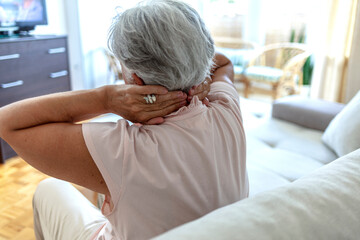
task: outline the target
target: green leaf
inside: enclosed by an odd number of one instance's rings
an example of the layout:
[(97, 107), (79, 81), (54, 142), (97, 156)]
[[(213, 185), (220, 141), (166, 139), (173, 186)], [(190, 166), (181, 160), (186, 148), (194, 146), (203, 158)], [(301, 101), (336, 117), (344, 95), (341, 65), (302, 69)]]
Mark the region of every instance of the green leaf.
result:
[(313, 66), (312, 55), (309, 57), (308, 57), (303, 67), (303, 85), (311, 85), (312, 75), (313, 70)]
[(292, 44), (295, 40), (295, 29), (293, 29), (292, 28), (290, 37), (290, 41)]

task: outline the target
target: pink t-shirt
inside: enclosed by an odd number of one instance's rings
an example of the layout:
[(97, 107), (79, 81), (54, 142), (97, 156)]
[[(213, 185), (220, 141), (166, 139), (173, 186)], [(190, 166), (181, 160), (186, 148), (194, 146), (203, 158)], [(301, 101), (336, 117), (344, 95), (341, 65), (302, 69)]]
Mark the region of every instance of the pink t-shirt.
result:
[(83, 133), (86, 144), (109, 189), (110, 193), (103, 205), (102, 211), (108, 220), (106, 224), (98, 233), (96, 239), (149, 239), (175, 227), (198, 218), (218, 208), (238, 201), (248, 196), (248, 183), (246, 167), (246, 147), (245, 136), (237, 92), (231, 85), (223, 82), (216, 82), (211, 85), (211, 90), (208, 97), (211, 103), (209, 107), (205, 106), (195, 97), (190, 104), (167, 116), (165, 122), (160, 125), (129, 126), (126, 120), (122, 119), (115, 123), (88, 123), (83, 125)]

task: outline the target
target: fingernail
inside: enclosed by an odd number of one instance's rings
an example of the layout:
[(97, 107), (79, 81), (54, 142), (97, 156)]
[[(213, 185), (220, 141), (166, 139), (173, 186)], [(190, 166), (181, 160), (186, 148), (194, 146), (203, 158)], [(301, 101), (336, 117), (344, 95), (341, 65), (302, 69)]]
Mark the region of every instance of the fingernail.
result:
[(177, 96), (178, 94), (178, 97), (182, 98), (183, 96), (183, 92), (178, 92)]

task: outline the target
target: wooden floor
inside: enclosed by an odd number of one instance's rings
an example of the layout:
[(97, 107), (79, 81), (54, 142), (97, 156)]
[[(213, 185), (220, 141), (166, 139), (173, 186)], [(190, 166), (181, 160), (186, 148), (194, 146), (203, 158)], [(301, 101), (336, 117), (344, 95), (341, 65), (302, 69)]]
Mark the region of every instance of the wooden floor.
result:
[[(16, 157), (9, 160), (4, 164), (0, 164), (0, 240), (16, 240), (26, 240), (35, 239), (33, 228), (32, 198), (38, 183), (42, 180), (49, 177), (33, 168), (20, 158)], [(96, 200), (96, 194), (86, 189), (76, 186), (93, 204)]]

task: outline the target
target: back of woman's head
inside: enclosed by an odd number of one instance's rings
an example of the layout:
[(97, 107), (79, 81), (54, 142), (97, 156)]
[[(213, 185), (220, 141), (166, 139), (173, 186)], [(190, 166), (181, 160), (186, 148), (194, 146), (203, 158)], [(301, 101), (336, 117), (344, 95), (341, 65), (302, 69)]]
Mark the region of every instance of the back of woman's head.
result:
[(135, 73), (148, 85), (161, 85), (170, 90), (187, 90), (193, 86), (199, 84), (208, 77), (213, 63), (212, 59), (214, 55), (214, 43), (205, 25), (196, 11), (186, 4), (179, 1), (169, 0), (152, 0), (142, 2), (136, 7), (125, 11), (116, 18), (110, 30), (109, 45), (114, 54), (120, 61), (129, 73)]

